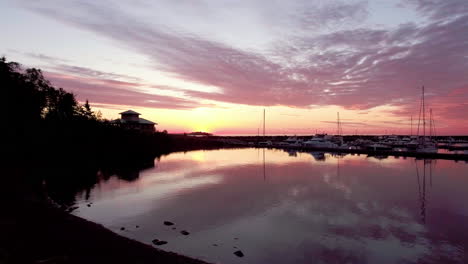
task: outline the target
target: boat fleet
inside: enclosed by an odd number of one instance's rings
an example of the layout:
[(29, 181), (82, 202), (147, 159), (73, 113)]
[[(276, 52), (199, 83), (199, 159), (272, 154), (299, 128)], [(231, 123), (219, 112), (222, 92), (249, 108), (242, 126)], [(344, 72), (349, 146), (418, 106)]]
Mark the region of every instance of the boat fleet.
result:
[[(455, 149), (468, 149), (468, 142), (457, 142), (454, 145), (455, 140), (449, 138), (436, 142), (434, 121), (432, 117), (432, 109), (430, 109), (428, 133), (426, 135), (426, 113), (425, 90), (423, 85), (421, 99), (419, 107), (419, 115), (416, 135), (413, 135), (413, 120), (411, 116), (411, 135), (403, 136), (393, 135), (374, 137), (365, 136), (361, 137), (347, 137), (348, 141), (344, 141), (339, 113), (337, 113), (337, 135), (317, 134), (311, 137), (301, 137), (293, 136), (281, 141), (261, 141), (256, 143), (250, 142), (247, 144), (268, 147), (299, 148), (316, 149), (327, 149), (331, 150), (348, 149), (358, 149), (372, 151), (405, 151), (423, 153), (437, 153), (439, 148), (446, 148), (450, 150)], [(265, 138), (265, 109), (263, 115), (263, 138)]]
[[(371, 137), (367, 136), (362, 138), (352, 139), (357, 137), (356, 136), (350, 137), (348, 141), (345, 142), (343, 136), (335, 136), (324, 134), (317, 134), (311, 137), (305, 137), (292, 136), (282, 141), (264, 141), (258, 142), (257, 146), (272, 147), (283, 147), (319, 149), (355, 149), (379, 151), (411, 151), (431, 153), (437, 153), (437, 142), (434, 140), (424, 140), (424, 145), (422, 144), (423, 140), (419, 137), (415, 136), (399, 136), (395, 135)], [(253, 142), (250, 142), (249, 145), (257, 145)]]

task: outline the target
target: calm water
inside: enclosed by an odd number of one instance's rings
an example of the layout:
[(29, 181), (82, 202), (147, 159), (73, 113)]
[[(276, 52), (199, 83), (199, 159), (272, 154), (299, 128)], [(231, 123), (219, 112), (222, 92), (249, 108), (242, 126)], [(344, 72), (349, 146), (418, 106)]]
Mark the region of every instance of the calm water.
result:
[[(349, 155), (341, 156), (319, 153), (288, 153), (280, 150), (232, 149), (227, 150), (199, 151), (171, 154), (155, 161), (155, 167), (134, 173), (130, 179), (124, 180), (114, 176), (99, 182), (88, 192), (83, 191), (76, 196), (78, 208), (74, 214), (99, 223), (116, 232), (148, 244), (154, 239), (169, 241), (160, 248), (216, 263), (445, 263), (466, 263), (468, 246), (468, 163), (441, 160), (430, 161)], [(241, 259), (232, 253), (240, 249), (246, 255)], [(175, 223), (176, 231), (162, 222), (171, 221)], [(181, 229), (191, 233), (187, 236), (180, 234)]]

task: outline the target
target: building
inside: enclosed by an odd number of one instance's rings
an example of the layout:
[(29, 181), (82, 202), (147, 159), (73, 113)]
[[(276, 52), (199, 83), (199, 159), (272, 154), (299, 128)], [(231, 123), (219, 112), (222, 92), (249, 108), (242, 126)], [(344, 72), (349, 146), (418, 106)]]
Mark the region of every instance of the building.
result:
[(111, 121), (112, 123), (124, 128), (127, 129), (135, 130), (147, 133), (151, 133), (155, 132), (155, 125), (157, 125), (157, 123), (144, 119), (139, 117), (141, 113), (138, 113), (132, 110), (127, 110), (127, 111), (119, 113), (121, 117), (122, 118)]

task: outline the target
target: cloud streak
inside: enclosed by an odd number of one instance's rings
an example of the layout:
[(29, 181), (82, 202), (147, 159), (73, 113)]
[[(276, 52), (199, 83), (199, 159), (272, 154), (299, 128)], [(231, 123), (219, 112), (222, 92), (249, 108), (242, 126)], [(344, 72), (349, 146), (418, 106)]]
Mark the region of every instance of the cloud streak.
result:
[[(392, 27), (379, 27), (369, 26), (364, 22), (369, 12), (367, 2), (350, 2), (331, 1), (327, 4), (315, 0), (315, 8), (299, 10), (298, 7), (309, 7), (307, 2), (300, 2), (291, 9), (285, 8), (284, 13), (291, 12), (286, 17), (291, 20), (287, 25), (299, 25), (295, 32), (288, 32), (286, 28), (282, 29), (289, 38), (277, 42), (262, 50), (243, 49), (162, 23), (154, 24), (111, 2), (95, 2), (87, 1), (24, 3), (27, 9), (108, 38), (149, 58), (152, 62), (153, 69), (164, 72), (181, 80), (221, 88), (219, 93), (181, 89), (177, 90), (194, 99), (205, 99), (238, 104), (271, 106), (276, 105), (304, 108), (313, 106), (338, 105), (348, 109), (364, 110), (383, 105), (394, 105), (413, 112), (417, 107), (420, 86), (425, 84), (430, 92), (429, 96), (435, 103), (439, 97), (444, 99), (446, 118), (460, 119), (460, 113), (468, 111), (466, 104), (452, 106), (457, 100), (448, 96), (468, 84), (468, 34), (464, 34), (468, 25), (468, 5), (463, 0), (443, 1), (404, 0), (400, 3), (402, 7), (414, 9), (421, 16), (427, 18), (425, 23), (418, 24), (411, 22)], [(105, 73), (74, 66), (59, 65), (69, 71), (88, 78), (119, 78)], [(265, 21), (275, 21), (268, 11)], [(126, 101), (125, 97), (115, 97), (113, 101), (121, 100)], [(284, 24), (271, 24), (279, 27)]]
[(138, 83), (120, 81), (109, 79), (86, 77), (49, 72), (45, 72), (45, 76), (51, 80), (52, 84), (61, 87), (66, 87), (68, 91), (75, 93), (80, 101), (89, 100), (96, 104), (113, 105), (123, 105), (156, 108), (184, 110), (213, 105), (202, 104), (196, 101), (171, 96), (150, 94), (138, 90), (142, 84)]

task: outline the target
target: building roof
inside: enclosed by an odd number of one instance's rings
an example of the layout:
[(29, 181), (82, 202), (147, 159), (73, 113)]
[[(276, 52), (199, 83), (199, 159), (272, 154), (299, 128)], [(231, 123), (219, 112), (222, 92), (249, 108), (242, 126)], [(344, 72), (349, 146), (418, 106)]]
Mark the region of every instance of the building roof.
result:
[(119, 114), (123, 115), (127, 115), (131, 114), (135, 115), (139, 115), (141, 114), (132, 110), (128, 110), (120, 113)]
[(157, 125), (157, 123), (153, 122), (152, 121), (141, 118), (139, 118), (139, 123), (142, 124), (150, 124)]
[(138, 121), (130, 121), (122, 119), (116, 119), (111, 121), (111, 123), (119, 123), (123, 124), (127, 123), (132, 124), (130, 123), (148, 124), (157, 125), (157, 123), (141, 118), (140, 117)]

